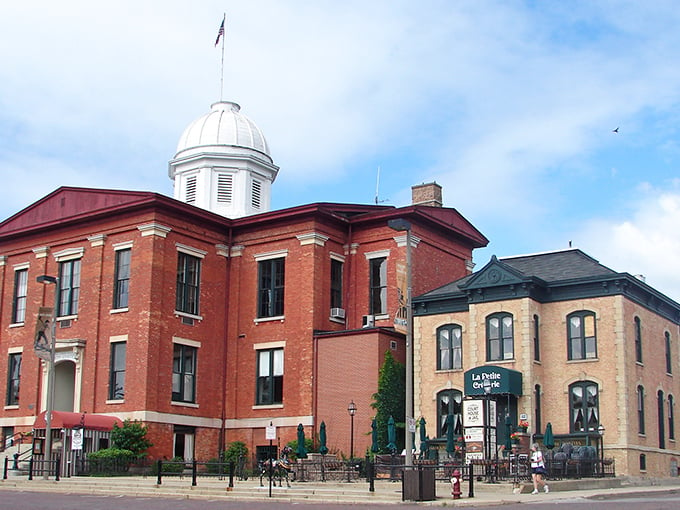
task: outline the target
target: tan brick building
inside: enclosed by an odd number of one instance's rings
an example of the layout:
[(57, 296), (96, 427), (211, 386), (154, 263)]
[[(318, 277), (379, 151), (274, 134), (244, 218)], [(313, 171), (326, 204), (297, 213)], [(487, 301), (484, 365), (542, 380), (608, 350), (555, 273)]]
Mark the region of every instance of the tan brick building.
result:
[[(494, 455), (507, 440), (506, 418), (514, 431), (522, 417), (529, 422), (529, 433), (540, 442), (548, 422), (552, 425), (557, 444), (592, 445), (600, 455), (615, 459), (616, 473), (639, 476), (676, 476), (679, 454), (676, 432), (676, 401), (680, 392), (680, 329), (680, 305), (630, 274), (614, 272), (579, 250), (570, 250), (501, 259), (494, 258), (481, 270), (414, 299), (414, 387), (415, 415), (425, 417), (430, 438), (444, 438), (448, 413), (455, 416), (456, 435), (480, 440), (469, 433), (464, 412), (469, 402), (475, 401), (491, 412), (482, 442), (471, 441), (472, 457)], [(488, 395), (481, 384), (488, 378)]]

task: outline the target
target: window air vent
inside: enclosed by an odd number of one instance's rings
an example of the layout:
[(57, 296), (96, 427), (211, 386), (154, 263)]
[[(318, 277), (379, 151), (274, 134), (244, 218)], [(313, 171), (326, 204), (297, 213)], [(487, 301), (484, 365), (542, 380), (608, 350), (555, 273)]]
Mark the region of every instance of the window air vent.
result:
[(184, 315), (181, 319), (182, 324), (192, 326), (194, 325), (194, 319), (190, 317), (184, 317)]

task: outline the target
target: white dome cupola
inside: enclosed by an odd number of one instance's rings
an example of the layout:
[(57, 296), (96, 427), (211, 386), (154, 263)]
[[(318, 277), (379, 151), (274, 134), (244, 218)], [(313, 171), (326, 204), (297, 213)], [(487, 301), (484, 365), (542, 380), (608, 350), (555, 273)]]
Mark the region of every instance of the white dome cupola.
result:
[(274, 164), (264, 135), (254, 122), (240, 112), (240, 106), (232, 102), (216, 102), (211, 107), (211, 111), (191, 123), (184, 131), (180, 138), (175, 156), (169, 163), (169, 177), (174, 180), (174, 198), (231, 218), (235, 218), (268, 211), (270, 207), (271, 186), (277, 175), (279, 168)]

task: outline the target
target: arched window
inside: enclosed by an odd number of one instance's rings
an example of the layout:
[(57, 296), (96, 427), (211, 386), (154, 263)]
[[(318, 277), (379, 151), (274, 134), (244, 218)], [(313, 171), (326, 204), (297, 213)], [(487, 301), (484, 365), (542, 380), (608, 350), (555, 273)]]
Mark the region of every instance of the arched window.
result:
[(638, 434), (645, 434), (645, 424), (644, 401), (644, 388), (640, 384), (637, 388), (637, 404), (638, 426)]
[(658, 440), (659, 448), (664, 449), (665, 447), (665, 429), (664, 406), (664, 392), (660, 390), (657, 393), (657, 401), (658, 423)]
[(599, 404), (598, 387), (595, 383), (588, 381), (580, 381), (570, 386), (570, 432), (577, 432), (597, 431), (599, 424)]
[(670, 440), (675, 440), (674, 427), (674, 398), (670, 393), (668, 396), (668, 436)]
[(538, 314), (533, 316), (534, 336), (534, 361), (540, 361), (540, 349), (539, 326), (539, 318)]
[(535, 385), (534, 390), (534, 400), (535, 404), (534, 415), (534, 430), (539, 433), (542, 429), (541, 401), (541, 385)]
[(446, 325), (437, 329), (437, 370), (441, 370), (462, 369), (462, 328), (458, 325)]
[(513, 315), (506, 313), (497, 313), (487, 317), (487, 361), (497, 361), (513, 359), (514, 355)]
[(671, 344), (671, 340), (669, 332), (665, 332), (665, 349), (666, 371), (668, 374), (672, 374), (672, 367)]
[(448, 429), (447, 418), (449, 414), (453, 416), (454, 437), (462, 435), (462, 392), (457, 390), (450, 389), (441, 391), (437, 395), (437, 437), (445, 437)]
[(641, 322), (640, 318), (636, 316), (634, 319), (635, 341), (635, 348), (636, 362), (641, 363), (643, 362), (642, 351), (642, 341), (641, 326)]
[(567, 316), (568, 342), (568, 359), (573, 360), (597, 358), (597, 347), (595, 321), (595, 313), (588, 311), (578, 311)]

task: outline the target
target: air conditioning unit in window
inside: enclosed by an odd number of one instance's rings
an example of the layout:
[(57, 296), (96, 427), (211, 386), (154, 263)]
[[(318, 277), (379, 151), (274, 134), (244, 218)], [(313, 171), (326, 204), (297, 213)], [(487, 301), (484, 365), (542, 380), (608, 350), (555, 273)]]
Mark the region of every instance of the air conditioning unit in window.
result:
[(363, 316), (363, 322), (362, 326), (363, 328), (367, 328), (374, 327), (375, 325), (375, 316), (373, 315), (367, 315)]
[(330, 315), (332, 318), (341, 319), (345, 319), (345, 309), (341, 308), (331, 308), (330, 311)]

